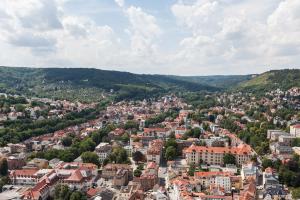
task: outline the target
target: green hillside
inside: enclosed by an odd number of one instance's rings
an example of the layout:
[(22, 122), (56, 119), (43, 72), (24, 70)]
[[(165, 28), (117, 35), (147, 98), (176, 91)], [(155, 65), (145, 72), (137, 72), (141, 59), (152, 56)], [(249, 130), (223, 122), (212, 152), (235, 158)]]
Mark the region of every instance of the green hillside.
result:
[(242, 90), (254, 92), (264, 92), (276, 89), (278, 88), (283, 90), (287, 90), (291, 88), (292, 87), (300, 87), (300, 69), (286, 69), (282, 70), (274, 70), (258, 75), (251, 79), (247, 81), (245, 81), (241, 83), (237, 86), (237, 89)]
[(171, 77), (159, 75), (141, 75), (125, 72), (101, 70), (97, 69), (67, 68), (22, 68), (0, 67), (0, 92), (18, 93), (42, 97), (49, 97), (63, 99), (96, 100), (103, 98), (103, 93), (107, 93), (113, 91), (112, 95), (116, 100), (127, 99), (140, 99), (158, 96), (166, 93), (182, 91), (217, 91), (218, 88), (188, 81), (175, 79)]
[(240, 83), (251, 79), (252, 75), (214, 75), (210, 76), (170, 76), (175, 79), (187, 81), (195, 83), (209, 85), (215, 87), (221, 88), (223, 89), (227, 89), (237, 85), (237, 84), (241, 84)]

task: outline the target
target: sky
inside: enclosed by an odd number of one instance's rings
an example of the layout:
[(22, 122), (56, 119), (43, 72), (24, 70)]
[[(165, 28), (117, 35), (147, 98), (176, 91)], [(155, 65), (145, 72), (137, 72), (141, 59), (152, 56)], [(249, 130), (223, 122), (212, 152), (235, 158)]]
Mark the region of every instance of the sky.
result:
[(142, 74), (206, 75), (233, 74), (244, 74), (261, 73), (272, 69), (295, 68), (300, 68), (300, 0), (25, 0), (1, 0), (0, 7), (0, 66), (54, 67), (80, 67), (124, 71)]

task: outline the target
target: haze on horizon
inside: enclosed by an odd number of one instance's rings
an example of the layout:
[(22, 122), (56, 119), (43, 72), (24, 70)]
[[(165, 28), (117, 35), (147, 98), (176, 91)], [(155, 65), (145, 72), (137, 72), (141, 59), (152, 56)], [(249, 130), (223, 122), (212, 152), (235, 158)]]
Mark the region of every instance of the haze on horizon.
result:
[(300, 68), (300, 0), (162, 0), (71, 0), (2, 0), (0, 6), (0, 66), (63, 67), (82, 67), (124, 71), (147, 74), (202, 75), (225, 74), (250, 74), (259, 73), (273, 69), (292, 68)]

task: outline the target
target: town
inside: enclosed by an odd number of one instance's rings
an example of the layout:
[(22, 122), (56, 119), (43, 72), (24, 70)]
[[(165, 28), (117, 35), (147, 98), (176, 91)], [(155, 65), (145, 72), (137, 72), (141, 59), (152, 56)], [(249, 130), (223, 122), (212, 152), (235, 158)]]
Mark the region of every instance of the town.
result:
[(0, 184), (1, 190), (0, 199), (23, 200), (69, 199), (114, 200), (214, 200), (295, 199), (300, 198), (300, 166), (300, 88), (294, 87), (286, 91), (279, 89), (265, 93), (261, 98), (250, 93), (232, 92), (209, 93), (204, 96), (207, 101), (213, 100), (213, 104), (209, 106), (195, 107), (183, 98), (172, 94), (157, 98), (131, 101), (83, 103), (43, 98), (28, 98), (20, 95), (0, 94)]

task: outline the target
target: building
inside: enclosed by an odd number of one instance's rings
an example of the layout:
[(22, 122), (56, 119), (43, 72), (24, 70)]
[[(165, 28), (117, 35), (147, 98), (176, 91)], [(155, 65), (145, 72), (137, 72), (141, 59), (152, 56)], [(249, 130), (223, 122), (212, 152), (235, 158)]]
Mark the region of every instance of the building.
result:
[(198, 180), (203, 188), (208, 188), (212, 186), (217, 186), (215, 187), (223, 188), (226, 193), (230, 192), (231, 190), (231, 181), (230, 176), (232, 176), (234, 174), (227, 172), (211, 171), (213, 172), (207, 171), (209, 172), (195, 172), (194, 176), (196, 181), (197, 180)]
[(263, 184), (264, 188), (266, 188), (270, 186), (279, 184), (278, 178), (276, 174), (275, 174), (273, 169), (269, 167), (268, 169), (267, 167), (263, 173)]
[(158, 165), (154, 162), (150, 162), (145, 169), (140, 177), (134, 177), (134, 180), (132, 181), (140, 183), (141, 187), (143, 191), (147, 191), (151, 189), (157, 184), (158, 184)]
[(227, 154), (231, 154), (235, 156), (237, 165), (241, 166), (244, 163), (250, 161), (251, 158), (253, 154), (252, 150), (250, 146), (245, 144), (242, 144), (237, 147), (216, 147), (196, 146), (194, 144), (184, 150), (184, 152), (188, 164), (198, 164), (201, 162), (212, 165), (222, 165), (224, 164), (223, 159), (224, 155)]
[(154, 162), (158, 164), (160, 163), (161, 157), (162, 155), (163, 141), (159, 139), (158, 139), (151, 141), (148, 149), (147, 152), (146, 159), (147, 157), (147, 162)]
[(128, 172), (129, 179), (129, 181), (132, 176), (132, 170), (130, 165), (126, 164), (108, 164), (103, 167), (103, 168), (101, 177), (107, 179), (113, 179), (116, 175), (119, 169), (124, 169), (128, 170), (129, 174)]
[(157, 137), (163, 139), (164, 139), (170, 136), (171, 132), (171, 129), (165, 128), (144, 128), (143, 135), (144, 136), (148, 136)]
[(127, 185), (128, 183), (129, 177), (128, 179), (129, 171), (130, 170), (123, 168), (119, 168), (121, 169), (118, 169), (114, 177), (113, 176), (113, 181), (112, 183), (114, 187), (118, 187), (119, 189), (119, 187)]
[(289, 135), (288, 133), (281, 130), (268, 130), (267, 133), (267, 138), (271, 140), (269, 141), (278, 141), (279, 136), (284, 136), (282, 135), (289, 136)]
[(241, 174), (242, 179), (243, 181), (250, 178), (251, 177), (255, 179), (256, 181), (258, 174), (258, 169), (254, 162), (249, 162), (247, 163), (242, 165)]
[(187, 130), (185, 127), (177, 127), (175, 130), (175, 134), (183, 135)]
[(21, 170), (13, 170), (11, 171), (9, 176), (11, 181), (13, 185), (34, 185), (38, 182), (39, 178), (37, 175), (38, 169), (23, 169)]
[(19, 157), (15, 156), (10, 156), (7, 158), (8, 168), (10, 170), (12, 170), (19, 169), (26, 165), (25, 159), (23, 157), (17, 156)]
[(112, 145), (108, 144), (110, 143), (105, 143), (104, 142), (100, 143), (95, 149), (95, 152), (98, 156), (99, 157), (99, 161), (102, 163), (110, 154), (112, 150)]
[(33, 159), (27, 163), (27, 165), (22, 168), (28, 168), (28, 169), (32, 168), (36, 168), (41, 169), (48, 168), (49, 164), (49, 161), (45, 159), (35, 158)]
[(293, 136), (298, 138), (299, 136), (300, 138), (300, 124), (294, 124), (296, 125), (291, 125), (290, 128), (290, 134)]
[(294, 138), (295, 140), (295, 137), (290, 135), (280, 135), (278, 138), (278, 143), (282, 144), (280, 145), (288, 146), (292, 146), (292, 142)]

